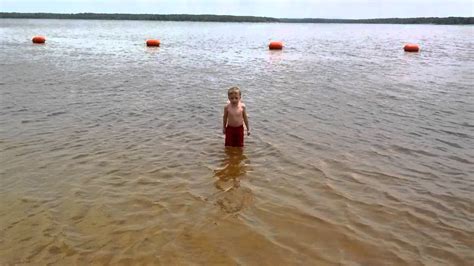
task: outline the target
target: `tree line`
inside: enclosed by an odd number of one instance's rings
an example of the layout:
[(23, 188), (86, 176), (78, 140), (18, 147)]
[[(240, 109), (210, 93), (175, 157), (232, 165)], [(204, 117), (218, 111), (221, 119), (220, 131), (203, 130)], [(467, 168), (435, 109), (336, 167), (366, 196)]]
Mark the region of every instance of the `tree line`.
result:
[(474, 17), (442, 17), (444, 18), (436, 17), (419, 17), (417, 18), (391, 18), (369, 19), (319, 19), (315, 18), (295, 19), (280, 19), (279, 18), (280, 22), (295, 23), (351, 23), (374, 24), (427, 24), (450, 25), (470, 25), (474, 24)]
[(368, 19), (334, 19), (312, 18), (304, 18), (300, 19), (247, 16), (217, 15), (201, 15), (179, 14), (170, 14), (166, 15), (158, 14), (120, 14), (98, 13), (81, 13), (71, 14), (49, 13), (28, 13), (6, 12), (0, 12), (0, 18), (13, 18), (36, 19), (81, 19), (104, 20), (146, 20), (169, 21), (190, 21), (213, 22), (262, 22), (297, 23), (351, 23), (374, 24), (428, 24), (451, 25), (470, 25), (474, 24), (474, 17), (429, 17), (407, 18), (390, 18)]

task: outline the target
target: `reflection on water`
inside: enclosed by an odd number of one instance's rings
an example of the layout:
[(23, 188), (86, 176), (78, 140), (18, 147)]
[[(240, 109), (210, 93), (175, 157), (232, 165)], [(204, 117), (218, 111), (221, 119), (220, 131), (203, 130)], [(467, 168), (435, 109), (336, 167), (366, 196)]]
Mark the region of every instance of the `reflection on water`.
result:
[(225, 153), (226, 157), (222, 161), (222, 165), (220, 169), (215, 170), (215, 176), (217, 179), (214, 185), (219, 189), (226, 191), (230, 190), (232, 188), (238, 188), (240, 185), (240, 179), (246, 175), (246, 164), (248, 163), (247, 158), (244, 154), (244, 149), (236, 147), (225, 147)]
[(252, 202), (254, 197), (252, 191), (246, 187), (241, 187), (240, 183), (242, 178), (246, 177), (247, 169), (249, 162), (248, 158), (244, 154), (244, 149), (237, 147), (224, 147), (225, 155), (221, 163), (221, 167), (215, 171), (214, 177), (216, 178), (215, 187), (221, 191), (214, 195), (218, 195), (216, 202), (224, 212), (234, 214), (249, 206)]
[(280, 50), (269, 50), (268, 53), (268, 60), (270, 64), (277, 64), (281, 62), (284, 58), (284, 51)]

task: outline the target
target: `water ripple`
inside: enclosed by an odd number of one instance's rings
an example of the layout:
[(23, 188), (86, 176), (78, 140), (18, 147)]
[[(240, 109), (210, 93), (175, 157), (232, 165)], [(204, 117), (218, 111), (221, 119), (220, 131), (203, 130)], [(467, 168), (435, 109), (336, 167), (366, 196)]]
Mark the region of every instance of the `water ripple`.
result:
[[(474, 149), (472, 129), (472, 52), (472, 28), (459, 26), (227, 23), (207, 23), (132, 21), (4, 20), (0, 21), (2, 39), (0, 98), (0, 197), (0, 264), (154, 264), (253, 265), (257, 262), (270, 265), (358, 264), (365, 265), (395, 264), (465, 265), (474, 260), (472, 253)], [(245, 139), (246, 147), (238, 152), (224, 149), (221, 125), (227, 87), (239, 85), (249, 112), (252, 135)], [(269, 38), (279, 38), (287, 44), (283, 51), (266, 51)], [(29, 40), (37, 31), (49, 36), (46, 46), (30, 45)], [(423, 51), (415, 54), (404, 53), (401, 48), (405, 42), (419, 42)], [(145, 48), (144, 39), (161, 37), (163, 45), (156, 49)], [(453, 43), (449, 53), (442, 43)]]

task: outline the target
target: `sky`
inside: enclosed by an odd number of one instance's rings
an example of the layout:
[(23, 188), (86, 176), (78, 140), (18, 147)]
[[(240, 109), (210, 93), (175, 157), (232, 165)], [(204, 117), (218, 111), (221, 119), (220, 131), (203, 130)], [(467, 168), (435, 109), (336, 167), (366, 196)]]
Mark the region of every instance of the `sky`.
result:
[(40, 12), (63, 13), (80, 13), (84, 12), (101, 13), (165, 14), (206, 14), (263, 16), (281, 18), (335, 18), (358, 19), (364, 18), (423, 17), (474, 16), (474, 0), (0, 0), (0, 12)]

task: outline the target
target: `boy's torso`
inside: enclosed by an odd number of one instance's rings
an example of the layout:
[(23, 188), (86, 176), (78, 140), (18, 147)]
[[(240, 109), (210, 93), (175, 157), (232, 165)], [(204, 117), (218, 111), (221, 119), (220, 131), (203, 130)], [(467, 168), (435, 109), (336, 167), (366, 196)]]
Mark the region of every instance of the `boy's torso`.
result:
[(243, 120), (243, 114), (244, 106), (246, 106), (242, 103), (240, 102), (235, 106), (230, 103), (226, 106), (228, 114), (228, 118), (227, 123), (228, 126), (237, 127), (242, 126), (244, 121)]

